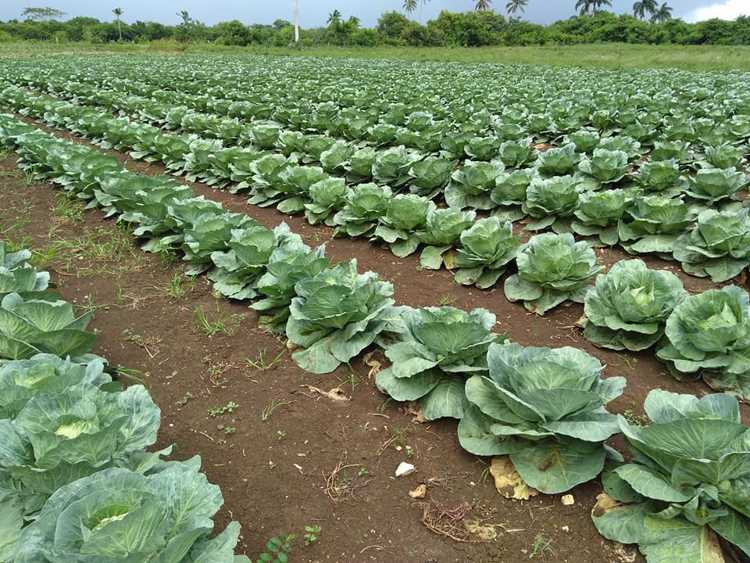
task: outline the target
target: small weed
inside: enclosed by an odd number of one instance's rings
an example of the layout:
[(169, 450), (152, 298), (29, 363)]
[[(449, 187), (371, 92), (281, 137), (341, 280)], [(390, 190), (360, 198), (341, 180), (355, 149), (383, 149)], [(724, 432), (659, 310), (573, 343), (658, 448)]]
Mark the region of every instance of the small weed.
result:
[(216, 314), (210, 318), (207, 312), (199, 307), (194, 308), (194, 322), (197, 328), (209, 337), (221, 334), (232, 336), (236, 331), (244, 316), (237, 314), (230, 315), (220, 312), (217, 307)]
[(258, 556), (257, 563), (287, 563), (289, 556), (296, 538), (296, 534), (287, 534), (281, 536), (273, 537), (268, 540), (265, 547), (265, 551)]
[(115, 369), (115, 374), (119, 377), (135, 381), (144, 385), (143, 372), (137, 369), (133, 368), (129, 368), (122, 366), (117, 366)]
[(236, 428), (231, 426), (228, 426), (220, 425), (216, 428), (221, 431), (226, 435), (231, 435), (235, 433), (236, 433)]
[(290, 405), (292, 402), (278, 399), (273, 399), (270, 403), (263, 408), (261, 415), (261, 420), (264, 422), (268, 421), (272, 415), (274, 411), (283, 406)]
[(338, 380), (340, 384), (349, 384), (353, 393), (362, 382), (362, 377), (355, 372), (350, 370), (350, 371), (347, 375), (341, 376)]
[(279, 442), (284, 440), (287, 436), (287, 432), (282, 430), (277, 430), (276, 435), (277, 435), (277, 439)]
[(230, 401), (225, 404), (217, 407), (212, 407), (208, 409), (208, 416), (214, 418), (227, 414), (234, 413), (239, 406), (238, 404), (232, 401)]
[(64, 222), (80, 222), (83, 220), (84, 212), (84, 205), (78, 200), (71, 197), (64, 193), (60, 193), (56, 197), (52, 212), (54, 216)]
[(176, 401), (175, 404), (180, 408), (181, 408), (187, 405), (194, 397), (192, 393), (188, 391), (184, 394), (182, 398)]
[(440, 297), (438, 301), (438, 305), (441, 306), (450, 306), (452, 305), (456, 302), (457, 298), (448, 294), (445, 294)]
[(254, 369), (260, 371), (265, 371), (270, 369), (281, 361), (284, 355), (284, 350), (280, 351), (274, 358), (269, 360), (266, 354), (266, 349), (262, 348), (255, 359), (247, 358), (246, 361), (249, 366)]
[(194, 278), (187, 278), (179, 273), (175, 273), (169, 283), (165, 290), (168, 296), (175, 300), (180, 299), (192, 291), (195, 285), (196, 281)]
[(554, 554), (554, 551), (551, 546), (552, 540), (547, 538), (542, 534), (537, 534), (531, 547), (531, 552), (528, 559), (532, 559), (538, 556), (542, 557), (549, 554)]
[(321, 526), (317, 525), (311, 526), (305, 526), (305, 532), (303, 537), (305, 545), (308, 546), (318, 542), (321, 531)]
[(646, 415), (638, 415), (634, 413), (631, 409), (627, 409), (622, 412), (622, 416), (630, 423), (639, 426), (645, 426), (649, 424), (650, 420)]
[(159, 251), (159, 255), (162, 265), (166, 266), (170, 266), (177, 263), (178, 259), (175, 253), (168, 249), (163, 249)]
[(387, 398), (378, 406), (377, 411), (378, 413), (383, 414), (387, 408), (389, 404), (394, 400), (390, 398)]

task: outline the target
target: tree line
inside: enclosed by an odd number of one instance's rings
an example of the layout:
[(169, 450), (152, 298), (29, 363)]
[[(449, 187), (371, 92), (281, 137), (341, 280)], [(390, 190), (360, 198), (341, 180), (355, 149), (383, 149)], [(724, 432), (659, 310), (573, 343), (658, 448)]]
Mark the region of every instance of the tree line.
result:
[[(750, 44), (750, 17), (743, 16), (731, 21), (714, 19), (696, 23), (689, 23), (672, 17), (672, 8), (665, 2), (654, 0), (636, 0), (631, 14), (616, 14), (606, 10), (612, 0), (576, 0), (577, 15), (548, 25), (535, 24), (521, 19), (529, 0), (508, 0), (504, 15), (493, 11), (491, 0), (477, 0), (474, 11), (459, 13), (443, 11), (435, 18), (423, 24), (408, 18), (425, 0), (404, 0), (402, 12), (391, 11), (382, 14), (374, 28), (363, 27), (356, 16), (346, 16), (337, 9), (330, 13), (324, 26), (302, 30), (301, 38), (303, 45), (373, 46), (388, 45), (423, 46), (473, 46), (575, 44), (609, 42), (649, 44), (710, 44), (731, 45)], [(143, 21), (123, 22), (124, 10), (115, 7), (111, 22), (87, 17), (64, 18), (66, 14), (52, 8), (26, 8), (21, 18), (0, 23), (0, 41), (24, 40), (103, 43), (114, 42), (145, 42), (167, 40), (182, 42), (203, 42), (236, 46), (288, 46), (293, 42), (294, 30), (292, 22), (280, 19), (270, 24), (245, 24), (236, 20), (223, 22), (210, 26), (194, 19), (184, 10), (174, 14), (178, 23), (172, 25)]]

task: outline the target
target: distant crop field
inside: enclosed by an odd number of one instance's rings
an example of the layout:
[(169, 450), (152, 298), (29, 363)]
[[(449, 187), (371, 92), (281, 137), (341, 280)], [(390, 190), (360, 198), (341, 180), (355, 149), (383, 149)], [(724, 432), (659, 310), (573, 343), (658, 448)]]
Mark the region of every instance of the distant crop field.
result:
[[(750, 81), (743, 49), (599, 46), (470, 50), (400, 50), (348, 51), (258, 52), (145, 46), (100, 50), (95, 46), (17, 49), (6, 44), (0, 74), (0, 357), (0, 432), (10, 436), (0, 466), (0, 561), (62, 561), (110, 557), (112, 536), (122, 557), (166, 559), (179, 542), (183, 561), (303, 560), (314, 561), (636, 561), (719, 561), (750, 556), (750, 463), (747, 402), (750, 398)], [(131, 531), (147, 529), (149, 541), (136, 542)]]

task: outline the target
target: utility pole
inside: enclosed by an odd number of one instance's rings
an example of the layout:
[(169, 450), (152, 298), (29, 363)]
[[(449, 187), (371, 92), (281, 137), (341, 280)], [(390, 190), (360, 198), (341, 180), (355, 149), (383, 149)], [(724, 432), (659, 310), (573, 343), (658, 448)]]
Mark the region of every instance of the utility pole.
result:
[(295, 44), (299, 44), (299, 0), (294, 0), (294, 36)]

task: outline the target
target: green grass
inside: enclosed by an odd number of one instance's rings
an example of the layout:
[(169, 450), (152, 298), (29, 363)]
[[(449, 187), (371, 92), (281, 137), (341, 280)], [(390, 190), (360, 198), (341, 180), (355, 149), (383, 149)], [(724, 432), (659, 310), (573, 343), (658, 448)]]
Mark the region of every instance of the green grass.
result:
[(231, 47), (208, 44), (185, 45), (172, 41), (160, 41), (143, 44), (109, 44), (103, 45), (80, 43), (55, 44), (51, 43), (0, 43), (0, 57), (15, 57), (64, 53), (78, 54), (95, 53), (156, 53), (176, 55), (207, 52), (218, 54), (247, 55), (264, 54), (288, 56), (351, 57), (371, 59), (394, 59), (412, 61), (451, 61), (467, 63), (516, 63), (611, 68), (676, 68), (700, 71), (723, 70), (739, 70), (750, 71), (750, 46), (716, 46), (638, 45), (611, 43), (570, 46), (551, 45), (547, 46), (460, 48), (374, 47), (373, 48), (307, 47), (303, 49), (262, 47)]

